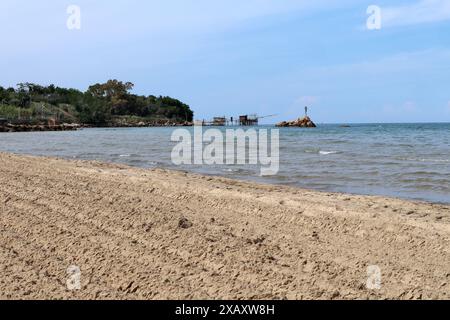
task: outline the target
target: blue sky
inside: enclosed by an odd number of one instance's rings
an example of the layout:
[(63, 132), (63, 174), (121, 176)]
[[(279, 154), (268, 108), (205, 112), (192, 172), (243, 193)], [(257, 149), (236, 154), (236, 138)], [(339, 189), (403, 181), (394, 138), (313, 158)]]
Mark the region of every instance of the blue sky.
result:
[[(312, 118), (318, 123), (355, 122), (391, 122), (450, 121), (450, 0), (367, 1), (361, 0), (151, 0), (74, 0), (70, 1), (52, 0), (1, 0), (0, 5), (1, 36), (0, 65), (0, 85), (7, 87), (24, 81), (86, 89), (91, 84), (114, 78), (135, 83), (134, 93), (173, 96), (189, 104), (194, 110), (196, 119), (209, 118), (217, 115), (236, 116), (247, 113), (279, 114), (266, 122), (293, 119), (303, 114), (303, 105), (309, 105)], [(381, 9), (382, 24), (380, 30), (368, 30), (365, 25), (369, 16), (366, 12), (369, 5), (378, 5)], [(65, 26), (69, 16), (66, 11), (70, 4), (81, 8), (81, 30), (70, 30)]]

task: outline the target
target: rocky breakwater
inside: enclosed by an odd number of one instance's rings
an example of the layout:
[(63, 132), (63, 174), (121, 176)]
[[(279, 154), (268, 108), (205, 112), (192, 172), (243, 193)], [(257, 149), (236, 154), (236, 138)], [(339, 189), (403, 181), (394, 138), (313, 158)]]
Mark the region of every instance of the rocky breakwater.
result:
[(79, 129), (81, 126), (78, 124), (60, 124), (56, 125), (42, 124), (17, 124), (5, 123), (0, 125), (0, 132), (21, 132), (44, 131), (73, 131)]
[(104, 126), (109, 127), (118, 127), (116, 128), (124, 127), (122, 128), (131, 127), (172, 127), (189, 126), (193, 126), (193, 122), (179, 122), (168, 120), (157, 120), (153, 121), (146, 121), (134, 122), (118, 121), (109, 123)]
[(296, 127), (315, 128), (316, 126), (316, 124), (307, 116), (306, 116), (302, 118), (298, 118), (297, 120), (289, 121), (284, 121), (277, 124), (275, 125), (278, 127)]

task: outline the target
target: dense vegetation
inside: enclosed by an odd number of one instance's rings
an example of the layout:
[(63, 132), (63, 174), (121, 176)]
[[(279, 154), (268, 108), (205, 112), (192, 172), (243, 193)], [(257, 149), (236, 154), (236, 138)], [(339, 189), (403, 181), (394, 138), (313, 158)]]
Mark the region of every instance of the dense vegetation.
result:
[(151, 120), (166, 119), (176, 122), (193, 121), (193, 113), (189, 106), (176, 99), (159, 96), (141, 96), (130, 93), (134, 85), (129, 82), (124, 83), (116, 80), (110, 80), (105, 83), (92, 85), (84, 92), (74, 89), (61, 88), (53, 85), (43, 86), (31, 83), (19, 83), (16, 88), (4, 88), (0, 86), (0, 117), (12, 117), (27, 118), (38, 117), (42, 118), (49, 117), (96, 125), (106, 124), (128, 117), (135, 119)]

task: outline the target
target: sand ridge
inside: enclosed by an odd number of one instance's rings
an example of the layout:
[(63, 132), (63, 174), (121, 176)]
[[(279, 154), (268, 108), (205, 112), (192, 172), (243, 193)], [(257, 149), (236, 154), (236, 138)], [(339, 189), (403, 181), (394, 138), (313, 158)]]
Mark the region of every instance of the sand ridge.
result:
[[(147, 170), (112, 164), (23, 156), (0, 153), (0, 299), (331, 299), (441, 299), (450, 298), (450, 206), (379, 197), (319, 192), (280, 186), (265, 185), (161, 169)], [(382, 276), (381, 290), (366, 289), (367, 268), (370, 264), (379, 266)], [(81, 271), (81, 290), (67, 290), (68, 266), (78, 266)]]

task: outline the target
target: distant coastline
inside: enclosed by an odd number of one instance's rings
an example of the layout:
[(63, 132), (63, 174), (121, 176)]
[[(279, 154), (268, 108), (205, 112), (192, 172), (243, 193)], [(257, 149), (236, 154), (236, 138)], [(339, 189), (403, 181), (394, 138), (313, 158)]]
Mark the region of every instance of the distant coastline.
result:
[(192, 125), (194, 113), (187, 104), (173, 98), (153, 95), (141, 96), (129, 93), (135, 85), (130, 82), (123, 82), (116, 80), (109, 80), (104, 83), (91, 85), (85, 92), (71, 88), (62, 88), (52, 85), (46, 86), (30, 83), (19, 83), (16, 88), (6, 88), (0, 87), (0, 132), (35, 131), (51, 131), (74, 130), (80, 127), (128, 127), (171, 126)]

